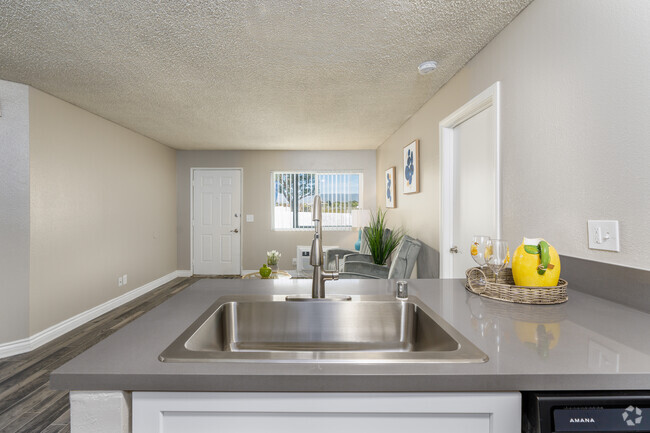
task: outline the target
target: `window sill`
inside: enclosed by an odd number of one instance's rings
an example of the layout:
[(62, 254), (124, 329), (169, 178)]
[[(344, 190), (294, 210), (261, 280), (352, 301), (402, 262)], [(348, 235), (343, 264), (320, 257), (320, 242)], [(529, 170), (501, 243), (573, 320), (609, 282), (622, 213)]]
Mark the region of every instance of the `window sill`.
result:
[[(272, 228), (271, 231), (282, 232), (314, 232), (314, 228), (286, 228), (288, 229), (280, 228)], [(357, 231), (357, 228), (345, 227), (336, 228), (334, 227), (324, 227), (321, 231), (328, 232), (342, 232), (340, 231), (346, 232)]]

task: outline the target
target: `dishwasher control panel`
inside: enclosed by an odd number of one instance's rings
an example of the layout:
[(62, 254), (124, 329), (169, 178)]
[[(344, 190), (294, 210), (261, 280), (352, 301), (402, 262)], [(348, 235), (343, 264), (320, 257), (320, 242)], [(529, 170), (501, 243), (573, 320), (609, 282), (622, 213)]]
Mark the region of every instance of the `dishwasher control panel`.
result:
[[(650, 432), (650, 407), (636, 406), (631, 404), (625, 408), (618, 405), (614, 407), (559, 407), (552, 409), (553, 413), (554, 432), (561, 432)], [(647, 416), (643, 416), (644, 411)]]
[(650, 392), (626, 391), (613, 391), (609, 392), (528, 392), (524, 394), (523, 433), (567, 433), (588, 432), (592, 433), (603, 432), (615, 433), (624, 432), (650, 432)]

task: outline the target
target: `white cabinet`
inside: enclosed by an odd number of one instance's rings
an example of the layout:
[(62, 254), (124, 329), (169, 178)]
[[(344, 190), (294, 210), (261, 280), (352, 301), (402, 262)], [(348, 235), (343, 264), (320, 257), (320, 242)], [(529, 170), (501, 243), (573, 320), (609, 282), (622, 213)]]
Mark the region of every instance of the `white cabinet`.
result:
[(133, 433), (205, 433), (246, 433), (250, 432), (287, 433), (340, 433), (369, 431), (374, 433), (410, 431), (444, 433), (519, 433), (521, 428), (521, 396), (518, 392), (498, 393), (239, 393), (133, 392)]

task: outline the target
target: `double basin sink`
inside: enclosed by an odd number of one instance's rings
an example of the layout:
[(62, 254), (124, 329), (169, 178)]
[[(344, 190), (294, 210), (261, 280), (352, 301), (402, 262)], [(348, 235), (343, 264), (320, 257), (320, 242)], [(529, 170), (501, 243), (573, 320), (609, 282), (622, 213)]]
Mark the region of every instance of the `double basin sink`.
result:
[(275, 296), (231, 296), (221, 298), (208, 309), (166, 349), (158, 357), (162, 362), (222, 362), (226, 361), (263, 362), (344, 362), (378, 363), (413, 362), (420, 363), (475, 363), (487, 361), (488, 356), (414, 296), (402, 301), (384, 296), (363, 296), (350, 301), (308, 300), (297, 302)]

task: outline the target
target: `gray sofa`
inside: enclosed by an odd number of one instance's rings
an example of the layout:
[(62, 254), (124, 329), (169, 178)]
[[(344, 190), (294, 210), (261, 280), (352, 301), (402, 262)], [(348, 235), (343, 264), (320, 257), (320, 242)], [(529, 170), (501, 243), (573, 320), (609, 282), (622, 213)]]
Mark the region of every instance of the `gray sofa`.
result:
[(405, 235), (401, 243), (393, 257), (390, 267), (383, 265), (377, 265), (373, 263), (371, 257), (363, 254), (349, 254), (345, 256), (339, 278), (344, 279), (358, 279), (362, 278), (383, 279), (405, 279), (410, 277), (416, 263), (421, 247), (421, 243), (417, 240)]
[[(335, 266), (335, 258), (337, 254), (339, 257), (339, 271), (342, 271), (345, 257), (349, 255), (368, 255), (369, 257), (370, 252), (365, 234), (369, 227), (363, 227), (364, 233), (361, 238), (361, 245), (359, 251), (339, 248), (326, 250), (324, 257), (324, 270), (334, 270)], [(384, 237), (389, 236), (391, 232), (390, 229), (385, 229), (384, 233)], [(372, 262), (371, 258), (369, 262)]]

